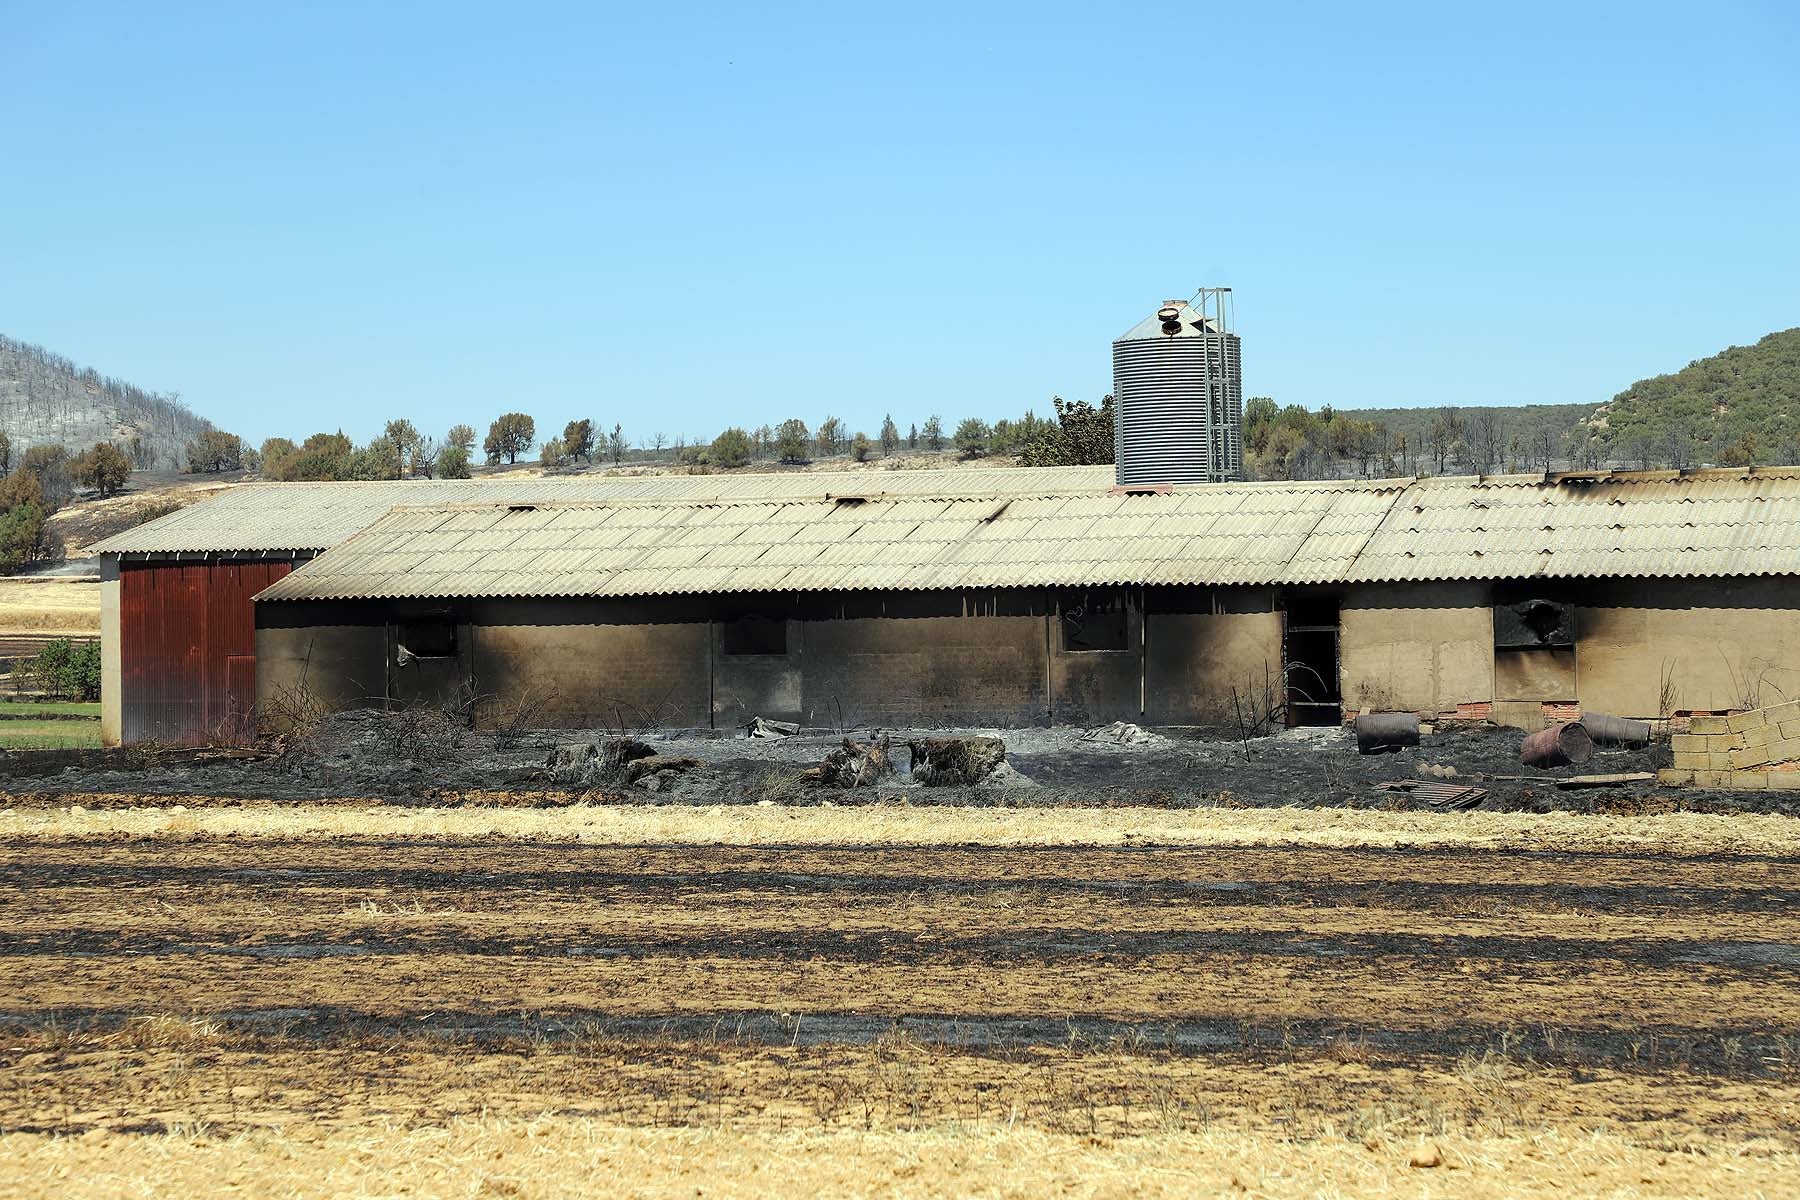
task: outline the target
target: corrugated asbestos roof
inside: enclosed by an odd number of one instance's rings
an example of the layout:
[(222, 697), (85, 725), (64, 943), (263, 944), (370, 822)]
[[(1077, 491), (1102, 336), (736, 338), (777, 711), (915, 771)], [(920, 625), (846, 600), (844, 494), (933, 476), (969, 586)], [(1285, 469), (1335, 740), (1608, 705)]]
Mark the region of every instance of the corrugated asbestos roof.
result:
[(1070, 494), (891, 496), (861, 501), (731, 499), (399, 508), (263, 592), (259, 599), (632, 596), (682, 593), (1141, 584), (1289, 584), (1520, 578), (1800, 574), (1800, 472), (1713, 472), (1680, 477), (1661, 474), (1546, 479), (1540, 476), (1321, 483), (1200, 485), (1152, 495)]
[(733, 500), (868, 494), (998, 495), (1026, 492), (1103, 490), (1114, 482), (1113, 467), (989, 468), (695, 475), (617, 476), (586, 475), (508, 480), (273, 483), (243, 485), (98, 543), (92, 552), (104, 554), (140, 554), (317, 551), (339, 544), (398, 505), (614, 500)]

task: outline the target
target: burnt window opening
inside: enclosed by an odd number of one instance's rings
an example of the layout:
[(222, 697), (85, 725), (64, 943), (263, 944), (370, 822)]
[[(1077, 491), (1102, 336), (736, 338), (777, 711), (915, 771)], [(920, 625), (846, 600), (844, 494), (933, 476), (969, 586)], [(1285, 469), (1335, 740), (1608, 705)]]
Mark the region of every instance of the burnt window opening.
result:
[(1130, 649), (1126, 594), (1121, 590), (1104, 589), (1066, 593), (1061, 599), (1059, 606), (1063, 651), (1068, 652), (1122, 652)]
[(414, 658), (450, 658), (456, 655), (456, 625), (448, 613), (409, 619), (401, 623), (399, 634), (399, 646)]
[(1305, 630), (1336, 633), (1339, 627), (1340, 613), (1338, 600), (1330, 597), (1289, 597), (1285, 605), (1287, 629), (1291, 631)]
[(762, 617), (747, 617), (724, 622), (721, 629), (721, 654), (728, 656), (778, 656), (787, 654), (787, 621)]
[(1574, 605), (1559, 601), (1541, 598), (1530, 598), (1513, 603), (1496, 605), (1494, 623), (1496, 648), (1572, 647), (1575, 643)]

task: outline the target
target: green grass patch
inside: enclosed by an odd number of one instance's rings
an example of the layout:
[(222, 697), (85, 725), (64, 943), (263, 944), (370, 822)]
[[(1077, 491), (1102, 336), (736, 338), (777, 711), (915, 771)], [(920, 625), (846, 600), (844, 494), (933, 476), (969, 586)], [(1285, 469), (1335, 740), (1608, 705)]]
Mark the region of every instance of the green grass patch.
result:
[(100, 724), (94, 721), (52, 719), (43, 721), (0, 720), (0, 748), (11, 750), (30, 749), (63, 749), (96, 748), (101, 745)]
[(44, 702), (26, 700), (0, 699), (0, 716), (11, 717), (15, 715), (37, 717), (48, 719), (58, 717), (81, 717), (99, 720), (102, 706), (97, 702), (50, 701)]

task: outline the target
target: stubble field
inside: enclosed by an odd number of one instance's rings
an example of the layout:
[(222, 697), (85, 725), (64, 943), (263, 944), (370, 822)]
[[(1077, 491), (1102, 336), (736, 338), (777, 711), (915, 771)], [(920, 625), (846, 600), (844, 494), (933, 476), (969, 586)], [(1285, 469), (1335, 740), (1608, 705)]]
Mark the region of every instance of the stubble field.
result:
[(1317, 811), (674, 809), (445, 810), (306, 806), (131, 807), (132, 797), (84, 797), (80, 807), (1, 814), (0, 1191), (129, 1196), (164, 1191), (317, 1194), (930, 1194), (1785, 1195), (1800, 1176), (1800, 823), (1777, 817), (1601, 817)]

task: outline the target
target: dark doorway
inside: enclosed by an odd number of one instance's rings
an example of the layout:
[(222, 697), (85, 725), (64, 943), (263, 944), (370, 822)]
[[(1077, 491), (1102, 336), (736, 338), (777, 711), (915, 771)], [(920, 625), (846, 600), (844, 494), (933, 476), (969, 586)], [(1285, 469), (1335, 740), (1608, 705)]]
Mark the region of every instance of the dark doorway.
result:
[(1287, 721), (1289, 725), (1328, 726), (1342, 723), (1342, 708), (1339, 675), (1339, 606), (1336, 598), (1292, 598), (1286, 606), (1284, 634), (1284, 672)]

